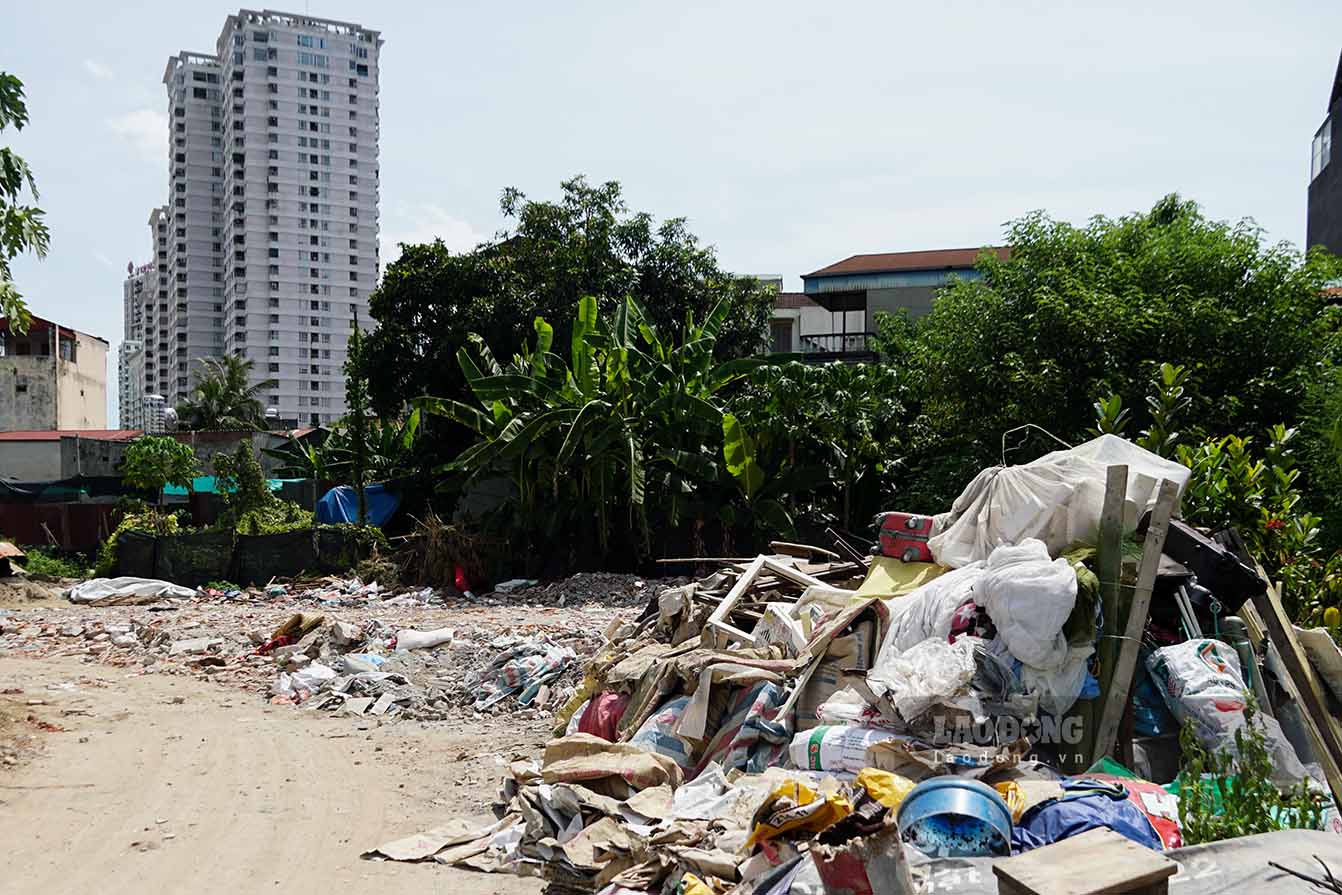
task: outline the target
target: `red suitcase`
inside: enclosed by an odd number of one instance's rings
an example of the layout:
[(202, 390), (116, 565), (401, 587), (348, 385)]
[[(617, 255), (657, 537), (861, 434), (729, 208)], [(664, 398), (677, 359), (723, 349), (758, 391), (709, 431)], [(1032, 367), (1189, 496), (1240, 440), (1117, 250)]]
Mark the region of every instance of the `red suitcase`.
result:
[(878, 528), (878, 549), (880, 554), (907, 562), (933, 562), (933, 557), (928, 546), (928, 541), (932, 533), (933, 521), (931, 516), (918, 515), (895, 512), (877, 514), (875, 522)]

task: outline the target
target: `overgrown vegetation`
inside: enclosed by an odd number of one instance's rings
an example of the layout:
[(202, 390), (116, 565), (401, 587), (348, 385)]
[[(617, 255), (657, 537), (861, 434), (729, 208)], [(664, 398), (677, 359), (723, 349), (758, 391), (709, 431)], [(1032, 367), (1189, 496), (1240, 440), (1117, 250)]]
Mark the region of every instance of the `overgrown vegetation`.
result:
[(167, 436), (146, 435), (137, 439), (127, 448), (123, 461), (122, 472), (123, 480), (127, 486), (155, 494), (155, 508), (149, 515), (158, 522), (158, 533), (166, 535), (166, 515), (163, 511), (163, 489), (169, 485), (190, 489), (200, 466), (191, 447)]
[[(515, 189), (505, 190), (500, 206), (509, 228), (469, 252), (453, 253), (441, 242), (401, 246), (399, 257), (390, 262), (369, 303), (377, 328), (369, 335), (362, 358), (368, 380), (371, 409), (384, 420), (401, 419), (405, 402), (423, 394), (459, 401), (472, 400), (469, 384), (457, 362), (457, 353), (467, 345), (468, 334), (478, 334), (500, 359), (513, 356), (532, 339), (531, 321), (542, 316), (553, 327), (555, 344), (568, 346), (575, 321), (572, 314), (582, 296), (594, 297), (600, 314), (609, 317), (627, 296), (639, 302), (664, 341), (681, 342), (687, 317), (702, 321), (721, 303), (728, 308), (714, 349), (718, 360), (750, 356), (765, 347), (774, 293), (754, 280), (722, 270), (712, 249), (701, 244), (682, 219), (655, 220), (651, 214), (630, 212), (617, 182), (594, 184), (578, 176), (564, 183), (557, 201), (532, 199)], [(471, 432), (440, 418), (418, 445), (417, 457), (429, 468), (452, 459), (474, 440)]]
[(534, 320), (535, 343), (523, 346), (506, 367), (500, 364), (482, 337), (474, 333), (457, 358), (474, 400), (469, 402), (440, 398), (420, 399), (419, 409), (454, 421), (474, 432), (478, 441), (439, 471), (464, 475), (467, 485), (506, 480), (508, 492), (486, 522), (487, 529), (513, 532), (522, 551), (552, 552), (560, 544), (563, 564), (627, 563), (668, 545), (683, 527), (701, 535), (708, 524), (731, 529), (758, 520), (772, 528), (790, 525), (785, 512), (759, 471), (752, 444), (723, 412), (721, 393), (768, 360), (747, 357), (719, 363), (714, 356), (716, 341), (733, 308), (723, 300), (701, 320), (690, 319), (667, 338), (637, 300), (626, 298), (609, 317), (600, 317), (595, 297), (582, 297), (574, 315), (567, 361), (553, 352), (554, 329), (543, 317)]
[(83, 557), (75, 556), (50, 548), (31, 547), (25, 549), (26, 558), (24, 564), (25, 570), (32, 575), (42, 575), (60, 578), (86, 578), (90, 567)]
[(1263, 731), (1254, 721), (1255, 711), (1251, 704), (1246, 710), (1246, 724), (1234, 733), (1234, 750), (1225, 749), (1209, 752), (1201, 743), (1192, 724), (1185, 725), (1180, 735), (1183, 763), (1179, 779), (1179, 808), (1182, 837), (1184, 845), (1195, 845), (1289, 828), (1319, 829), (1322, 820), (1324, 797), (1305, 782), (1280, 790), (1272, 781), (1276, 768)]
[(314, 514), (295, 503), (277, 498), (270, 489), (269, 483), (259, 463), (249, 439), (240, 440), (232, 453), (217, 452), (213, 459), (219, 495), (224, 505), (218, 524), (248, 535), (273, 534), (312, 527), (315, 523)]

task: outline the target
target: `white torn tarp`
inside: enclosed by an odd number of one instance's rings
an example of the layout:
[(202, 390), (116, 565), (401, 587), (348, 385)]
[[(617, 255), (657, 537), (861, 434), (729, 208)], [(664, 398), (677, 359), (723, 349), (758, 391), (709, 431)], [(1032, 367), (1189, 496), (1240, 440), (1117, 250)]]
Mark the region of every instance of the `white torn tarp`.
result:
[(84, 605), (113, 605), (151, 603), (167, 598), (188, 599), (196, 595), (194, 590), (176, 585), (167, 581), (126, 576), (114, 578), (94, 578), (73, 586), (67, 595), (72, 603)]
[(1096, 543), (1109, 465), (1128, 466), (1127, 496), (1123, 515), (1124, 531), (1134, 531), (1139, 517), (1155, 499), (1161, 478), (1176, 482), (1181, 495), (1191, 471), (1178, 462), (1167, 460), (1117, 436), (1108, 433), (1076, 447), (1051, 453), (1024, 465), (986, 468), (965, 488), (948, 513), (937, 516), (929, 548), (938, 563), (955, 568), (986, 559), (995, 547), (1037, 537), (1055, 556), (1076, 542)]

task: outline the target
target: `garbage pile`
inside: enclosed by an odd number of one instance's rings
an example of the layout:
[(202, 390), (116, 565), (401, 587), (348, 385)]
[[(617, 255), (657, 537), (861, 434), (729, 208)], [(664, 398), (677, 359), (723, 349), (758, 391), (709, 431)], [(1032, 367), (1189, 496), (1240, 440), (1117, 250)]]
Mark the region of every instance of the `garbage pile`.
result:
[[(543, 877), (556, 891), (742, 893), (913, 891), (911, 869), (930, 860), (1004, 858), (1105, 828), (1151, 851), (1179, 849), (1177, 724), (1189, 720), (1209, 748), (1227, 749), (1247, 723), (1243, 693), (1261, 688), (1266, 696), (1254, 721), (1270, 743), (1281, 784), (1306, 781), (1329, 806), (1325, 827), (1342, 832), (1332, 801), (1340, 782), (1317, 764), (1327, 756), (1296, 753), (1318, 730), (1287, 716), (1281, 690), (1301, 686), (1293, 670), (1277, 667), (1289, 646), (1271, 631), (1254, 644), (1237, 640), (1258, 605), (1274, 607), (1268, 585), (1229, 548), (1169, 518), (1189, 471), (1111, 435), (1022, 466), (984, 470), (943, 516), (883, 515), (873, 556), (840, 539), (837, 552), (796, 546), (746, 562), (731, 562), (705, 579), (662, 589), (639, 616), (611, 624), (539, 759), (512, 763), (487, 827), (460, 821), (373, 849), (366, 857), (439, 863)], [(536, 687), (551, 654), (532, 650), (537, 676), (500, 675), (513, 689)], [(1125, 706), (1147, 734), (1117, 736)]]
[[(496, 715), (543, 727), (581, 683), (580, 657), (589, 657), (604, 641), (603, 632), (618, 618), (618, 608), (592, 601), (587, 575), (547, 585), (563, 607), (532, 603), (525, 590), (471, 602), (420, 598), (435, 589), (409, 588), (369, 598), (376, 588), (353, 579), (325, 579), (302, 586), (272, 584), (264, 588), (195, 590), (152, 579), (91, 579), (68, 589), (69, 605), (0, 609), (0, 652), (41, 657), (77, 657), (127, 669), (130, 673), (181, 675), (253, 692), (269, 700), (349, 715), (434, 721)], [(617, 587), (646, 595), (680, 579), (647, 580), (612, 575)]]

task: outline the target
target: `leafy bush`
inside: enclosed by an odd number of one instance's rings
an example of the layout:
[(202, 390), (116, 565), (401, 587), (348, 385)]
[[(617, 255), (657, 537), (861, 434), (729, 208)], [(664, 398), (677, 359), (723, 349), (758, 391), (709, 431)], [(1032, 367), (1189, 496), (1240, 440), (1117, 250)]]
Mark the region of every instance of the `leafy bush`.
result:
[(1245, 713), (1248, 723), (1236, 731), (1234, 755), (1228, 750), (1207, 751), (1200, 742), (1192, 724), (1185, 725), (1180, 737), (1184, 763), (1179, 778), (1179, 808), (1184, 845), (1195, 845), (1289, 828), (1318, 829), (1322, 818), (1324, 798), (1304, 781), (1282, 792), (1272, 781), (1275, 765), (1262, 729), (1253, 722), (1254, 710), (1251, 704)]
[(152, 515), (159, 522), (158, 533), (166, 534), (166, 517), (162, 511), (163, 488), (169, 484), (190, 489), (198, 469), (198, 463), (191, 447), (167, 436), (145, 435), (134, 441), (126, 450), (122, 469), (123, 481), (130, 487), (153, 492), (158, 507)]
[(44, 575), (63, 578), (82, 578), (87, 576), (89, 567), (82, 557), (73, 557), (48, 548), (34, 547), (25, 549), (26, 559), (24, 567), (29, 574)]
[(180, 529), (178, 516), (174, 513), (165, 514), (153, 509), (140, 513), (127, 513), (115, 529), (99, 548), (95, 568), (96, 574), (100, 577), (111, 577), (116, 575), (117, 567), (117, 545), (119, 536), (125, 531), (135, 531), (150, 535), (176, 535)]
[(218, 452), (213, 459), (220, 495), (225, 507), (219, 516), (219, 524), (247, 535), (273, 534), (312, 527), (315, 523), (314, 514), (295, 503), (274, 496), (249, 440), (239, 441), (233, 453)]
[(794, 518), (808, 523), (808, 528), (818, 533), (826, 524), (848, 529), (864, 528), (874, 513), (884, 508), (904, 444), (909, 420), (904, 398), (909, 389), (895, 367), (873, 364), (842, 364), (809, 365), (795, 362), (754, 370), (745, 388), (730, 398), (728, 406), (754, 436), (761, 467), (788, 488), (780, 497)]

